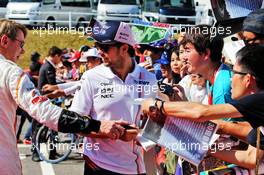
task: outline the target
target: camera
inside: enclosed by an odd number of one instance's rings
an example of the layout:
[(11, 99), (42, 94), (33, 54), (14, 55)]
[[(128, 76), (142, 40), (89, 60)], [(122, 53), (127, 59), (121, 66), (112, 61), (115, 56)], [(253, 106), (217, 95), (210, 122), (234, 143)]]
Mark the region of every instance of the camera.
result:
[(159, 90), (163, 93), (169, 96), (170, 97), (174, 94), (174, 90), (172, 86), (162, 82), (163, 81), (158, 81)]

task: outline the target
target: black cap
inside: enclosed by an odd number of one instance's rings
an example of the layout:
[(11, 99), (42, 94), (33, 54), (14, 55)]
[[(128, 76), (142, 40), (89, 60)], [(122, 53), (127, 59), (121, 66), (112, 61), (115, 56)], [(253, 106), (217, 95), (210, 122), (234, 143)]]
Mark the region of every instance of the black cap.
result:
[(35, 51), (31, 53), (31, 61), (33, 62), (37, 62), (39, 60), (40, 54), (37, 52)]
[(245, 19), (243, 23), (243, 31), (247, 31), (252, 32), (258, 34), (264, 34), (264, 9), (259, 9), (257, 10), (256, 10), (250, 13)]
[(131, 29), (129, 25), (126, 23), (118, 21), (113, 21), (101, 22), (97, 21), (94, 19), (92, 19), (90, 23), (90, 27), (92, 27), (92, 36), (96, 42), (98, 42), (104, 44), (111, 44), (117, 42), (125, 43), (129, 45), (134, 46), (136, 43)]

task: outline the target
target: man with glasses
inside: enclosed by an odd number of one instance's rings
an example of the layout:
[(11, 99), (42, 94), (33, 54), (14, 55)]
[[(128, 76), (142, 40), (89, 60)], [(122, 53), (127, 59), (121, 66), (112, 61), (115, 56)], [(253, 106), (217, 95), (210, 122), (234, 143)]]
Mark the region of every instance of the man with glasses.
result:
[[(232, 87), (232, 95), (233, 101), (226, 104), (212, 105), (204, 105), (196, 103), (186, 102), (157, 102), (156, 108), (163, 111), (166, 116), (183, 118), (201, 122), (210, 120), (219, 119), (224, 117), (235, 118), (243, 117), (247, 121), (248, 121), (253, 128), (250, 133), (246, 135), (249, 132), (244, 132), (242, 126), (237, 127), (237, 134), (244, 138), (250, 138), (247, 140), (251, 145), (247, 151), (241, 151), (225, 150), (212, 154), (222, 160), (248, 168), (254, 168), (256, 164), (256, 148), (252, 148), (256, 146), (256, 128), (264, 125), (264, 68), (263, 70), (264, 61), (263, 57), (264, 53), (264, 47), (259, 45), (249, 45), (241, 49), (237, 54), (237, 60), (233, 68)], [(149, 110), (153, 103), (153, 100), (148, 100), (143, 103), (143, 109), (144, 113), (151, 117), (156, 117), (156, 113)], [(263, 139), (261, 142), (261, 149), (264, 149)], [(220, 125), (219, 129), (226, 129)], [(263, 156), (263, 151), (261, 151), (259, 155)]]
[(243, 36), (245, 44), (254, 44), (252, 43), (259, 44), (264, 44), (264, 9), (258, 9), (258, 10), (251, 12), (246, 18), (243, 23)]
[[(76, 92), (70, 109), (80, 114), (89, 114), (95, 119), (105, 119), (114, 120), (119, 119), (124, 120), (137, 128), (140, 124), (140, 106), (133, 105), (134, 99), (152, 97), (156, 97), (157, 85), (155, 75), (149, 72), (145, 69), (137, 65), (134, 59), (134, 51), (133, 47), (135, 43), (132, 32), (129, 25), (125, 23), (116, 21), (110, 21), (103, 23), (92, 20), (90, 24), (92, 28), (91, 35), (96, 42), (95, 44), (103, 60), (102, 64), (84, 73), (81, 80), (81, 88)], [(116, 136), (114, 141), (107, 137), (103, 138), (100, 134), (91, 134), (86, 140), (85, 145), (90, 144), (90, 145), (99, 144), (99, 150), (90, 149), (84, 146), (84, 156), (85, 162), (84, 175), (104, 175), (145, 174), (146, 172), (143, 161), (142, 148), (136, 144), (135, 136), (125, 141), (121, 140)]]
[(1, 19), (0, 22), (0, 87), (0, 134), (0, 170), (1, 174), (12, 175), (21, 175), (22, 173), (21, 163), (19, 157), (16, 140), (16, 110), (18, 105), (31, 116), (40, 122), (56, 131), (88, 134), (92, 131), (114, 138), (112, 134), (121, 135), (124, 133), (124, 128), (120, 126), (126, 124), (126, 122), (116, 121), (99, 121), (91, 119), (89, 116), (81, 116), (78, 114), (58, 107), (54, 105), (45, 97), (40, 95), (38, 91), (28, 77), (21, 68), (16, 65), (16, 63), (20, 56), (25, 52), (21, 43), (24, 43), (27, 32), (26, 27), (11, 20)]

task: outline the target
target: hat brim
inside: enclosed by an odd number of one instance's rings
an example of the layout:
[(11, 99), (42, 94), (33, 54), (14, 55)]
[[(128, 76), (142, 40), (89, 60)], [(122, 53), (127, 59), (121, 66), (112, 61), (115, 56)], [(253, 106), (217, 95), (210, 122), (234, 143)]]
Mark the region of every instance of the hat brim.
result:
[(72, 63), (78, 60), (78, 58), (72, 58), (68, 59), (68, 62)]
[(158, 59), (157, 61), (156, 59), (156, 63), (163, 64), (161, 65), (166, 65), (170, 64), (170, 62), (162, 59)]

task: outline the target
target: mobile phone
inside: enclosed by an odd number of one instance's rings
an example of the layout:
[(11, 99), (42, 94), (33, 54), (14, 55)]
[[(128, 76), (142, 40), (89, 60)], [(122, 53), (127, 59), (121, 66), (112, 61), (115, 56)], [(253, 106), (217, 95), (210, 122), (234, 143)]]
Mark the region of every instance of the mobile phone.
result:
[(122, 125), (122, 127), (126, 129), (126, 130), (131, 129), (137, 129), (137, 128), (130, 125)]
[(152, 66), (153, 65), (151, 57), (148, 56), (145, 58), (147, 63), (148, 64)]

